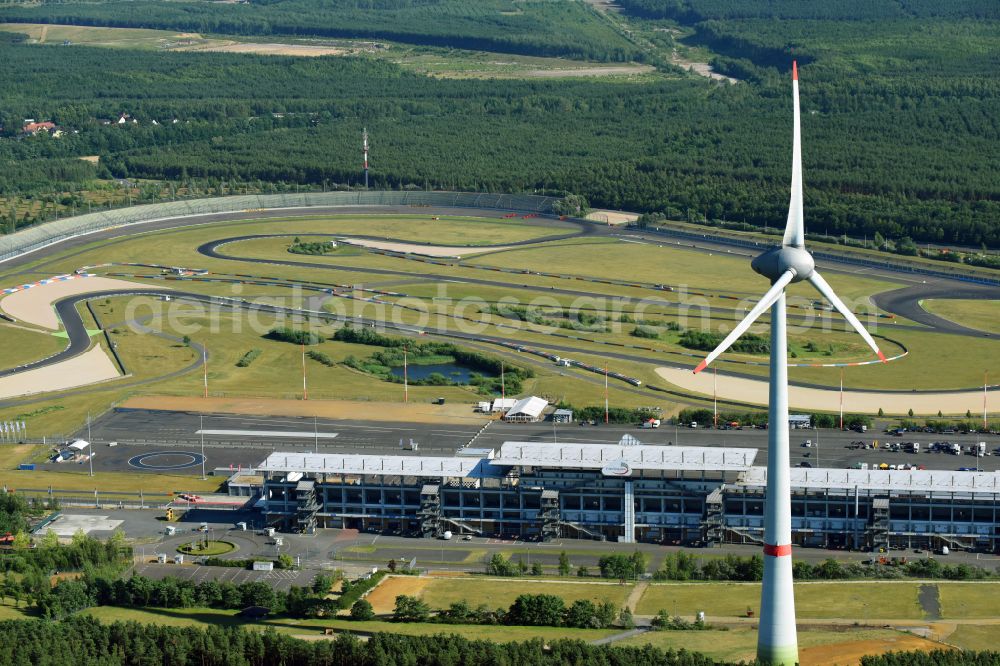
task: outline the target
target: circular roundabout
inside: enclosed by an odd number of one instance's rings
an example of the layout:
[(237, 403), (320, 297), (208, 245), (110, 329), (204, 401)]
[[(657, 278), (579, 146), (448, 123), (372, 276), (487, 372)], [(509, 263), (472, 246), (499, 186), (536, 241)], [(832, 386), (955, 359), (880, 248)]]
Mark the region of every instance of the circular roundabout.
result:
[(197, 453), (165, 451), (167, 452), (154, 452), (137, 455), (129, 458), (128, 465), (133, 468), (151, 471), (165, 471), (191, 468), (200, 465), (207, 458)]

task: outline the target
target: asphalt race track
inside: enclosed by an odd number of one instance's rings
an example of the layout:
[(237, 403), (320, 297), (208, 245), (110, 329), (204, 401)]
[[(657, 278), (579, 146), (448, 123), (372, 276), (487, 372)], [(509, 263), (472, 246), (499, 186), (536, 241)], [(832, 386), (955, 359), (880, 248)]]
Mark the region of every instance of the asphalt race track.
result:
[[(875, 296), (873, 300), (882, 309), (948, 334), (982, 337), (985, 333), (964, 327), (924, 311), (918, 303), (925, 298), (996, 298), (1000, 290), (957, 280), (937, 277), (917, 282), (912, 274), (905, 274), (885, 268), (851, 267), (831, 261), (818, 261), (817, 265), (827, 269), (914, 284)], [(91, 341), (76, 307), (78, 303), (94, 298), (112, 295), (165, 295), (220, 306), (220, 299), (201, 294), (153, 289), (137, 289), (76, 295), (58, 302), (55, 307), (69, 337), (68, 347), (52, 356), (17, 368), (0, 370), (1, 377), (64, 361), (88, 350)], [(301, 261), (245, 258), (221, 252), (217, 248), (227, 243), (258, 238), (286, 236), (290, 233), (233, 237), (209, 242), (199, 246), (198, 251), (207, 256), (244, 262), (344, 270), (397, 277), (440, 279), (440, 273), (420, 273), (415, 271), (368, 268)], [(141, 225), (143, 232), (225, 222), (289, 217), (287, 209), (261, 211), (212, 214), (156, 221)], [(113, 229), (65, 241), (3, 263), (0, 267), (20, 266), (50, 255), (103, 240), (111, 244), (132, 238), (137, 231), (130, 227)], [(556, 234), (541, 238), (504, 244), (504, 246), (522, 246), (584, 236), (620, 236), (620, 230), (597, 223), (569, 221), (578, 227), (577, 232)], [(407, 206), (305, 207), (300, 213), (309, 216), (359, 213), (414, 214), (414, 208)], [(328, 320), (343, 321), (347, 319), (333, 314), (228, 300), (225, 305), (276, 313), (323, 317)], [(719, 251), (750, 256), (747, 247), (735, 252), (724, 239), (713, 239), (707, 236), (696, 244), (676, 243), (680, 247), (706, 252)], [(419, 208), (420, 215), (468, 215), (482, 217), (500, 217), (504, 211), (460, 208)], [(472, 342), (495, 343), (498, 339), (406, 325), (400, 332), (407, 334), (418, 332), (465, 339)], [(523, 287), (513, 281), (463, 277), (462, 282), (497, 287)], [(675, 245), (662, 237), (629, 230), (629, 237), (667, 246)], [(603, 355), (621, 360), (649, 362), (650, 356), (610, 351)], [(554, 287), (552, 293), (579, 296), (607, 296), (602, 293)], [(566, 344), (532, 345), (562, 353), (579, 351), (569, 339)], [(394, 328), (390, 323), (351, 318), (353, 322), (377, 324)], [(554, 220), (554, 216), (538, 216), (538, 225)], [(634, 392), (652, 396), (658, 395), (648, 390), (629, 388)], [(5, 404), (26, 404), (35, 400), (9, 401)], [(31, 268), (35, 272), (45, 266), (43, 262)], [(622, 297), (625, 301), (641, 301), (645, 299)], [(887, 324), (893, 326), (913, 328), (907, 325)]]

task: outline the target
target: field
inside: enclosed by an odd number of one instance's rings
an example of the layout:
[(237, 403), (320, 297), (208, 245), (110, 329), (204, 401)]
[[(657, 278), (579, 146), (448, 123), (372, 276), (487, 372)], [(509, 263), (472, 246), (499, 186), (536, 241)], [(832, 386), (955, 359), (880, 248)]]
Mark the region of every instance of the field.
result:
[(82, 611), (105, 622), (122, 621), (135, 621), (173, 626), (202, 626), (206, 625), (239, 626), (261, 630), (272, 628), (282, 633), (311, 638), (321, 636), (326, 628), (354, 632), (385, 632), (412, 635), (430, 635), (442, 633), (456, 634), (472, 639), (485, 639), (501, 642), (528, 640), (535, 638), (549, 639), (570, 638), (593, 640), (613, 634), (616, 630), (573, 629), (546, 627), (517, 627), (396, 623), (385, 621), (369, 621), (359, 622), (338, 619), (304, 620), (277, 618), (257, 622), (247, 621), (237, 617), (235, 612), (204, 608), (176, 609), (137, 609), (110, 607), (99, 607)]
[[(567, 605), (579, 599), (586, 599), (598, 601), (610, 601), (618, 606), (622, 606), (633, 586), (614, 583), (601, 584), (519, 579), (515, 581), (500, 579), (439, 578), (430, 580), (419, 592), (419, 597), (434, 609), (446, 609), (451, 603), (464, 600), (473, 607), (483, 602), (495, 608), (508, 608), (518, 595), (526, 593), (555, 595), (564, 599)], [(398, 579), (394, 578), (387, 582), (391, 585), (405, 585), (405, 583), (397, 583)]]
[(995, 334), (1000, 334), (1000, 300), (945, 300), (930, 299), (921, 302), (922, 307), (927, 311), (968, 327)]
[[(388, 215), (290, 216), (262, 221), (231, 222), (137, 234), (40, 260), (27, 267), (28, 275), (43, 277), (106, 261), (149, 263), (168, 251), (171, 264), (203, 268), (227, 278), (235, 274), (266, 276), (279, 284), (238, 284), (198, 281), (153, 282), (153, 286), (314, 309), (316, 292), (291, 288), (297, 282), (360, 286), (397, 292), (396, 296), (333, 298), (322, 306), (329, 311), (410, 326), (521, 340), (526, 346), (574, 348), (574, 359), (600, 366), (610, 360), (610, 368), (658, 386), (663, 381), (654, 371), (659, 363), (692, 366), (698, 353), (678, 345), (680, 333), (665, 328), (668, 324), (698, 330), (726, 330), (743, 312), (736, 299), (753, 300), (755, 286), (748, 281), (745, 257), (716, 256), (713, 272), (700, 270), (703, 253), (672, 246), (630, 243), (598, 235), (547, 241), (544, 237), (579, 233), (579, 227), (555, 221), (399, 214)], [(258, 312), (210, 311), (181, 302), (166, 303), (150, 298), (116, 297), (92, 301), (94, 309), (111, 334), (132, 377), (87, 389), (34, 398), (27, 404), (0, 406), (0, 418), (31, 418), (33, 433), (62, 437), (75, 429), (87, 414), (98, 415), (110, 405), (136, 395), (197, 396), (202, 392), (200, 353), (180, 340), (185, 335), (208, 349), (208, 378), (211, 395), (230, 398), (259, 397), (292, 400), (302, 397), (301, 351), (297, 346), (261, 337), (274, 325), (300, 325), (298, 318)], [(992, 339), (968, 338), (949, 356), (936, 353), (951, 337), (874, 319), (881, 333), (907, 347), (911, 355), (888, 366), (861, 366), (844, 373), (847, 388), (974, 387), (981, 379), (982, 357), (994, 359)], [(325, 341), (312, 349), (332, 359), (333, 366), (307, 361), (308, 389), (314, 399), (399, 401), (402, 388), (342, 364), (348, 357), (367, 358), (375, 347)], [(296, 234), (306, 241), (353, 235), (412, 242), (464, 245), (531, 243), (435, 264), (345, 246), (327, 255), (293, 255), (286, 250)], [(591, 372), (554, 368), (549, 362), (479, 341), (462, 344), (532, 367), (538, 376), (525, 382), (524, 391), (585, 405), (603, 402), (603, 386)], [(833, 318), (819, 328), (809, 325), (809, 311), (793, 309), (790, 345), (799, 363), (867, 360), (869, 352)], [(870, 308), (869, 295), (896, 286), (882, 279), (833, 272), (828, 279), (859, 311)], [(239, 258), (315, 264), (316, 268), (205, 257), (195, 249), (205, 241), (276, 232), (284, 236), (235, 242), (217, 247), (223, 254)], [(665, 414), (677, 412), (678, 403), (612, 382), (609, 399), (620, 406), (659, 404)], [(476, 392), (460, 386), (413, 386), (410, 398), (422, 402), (444, 396), (450, 404), (475, 402)], [(539, 324), (482, 311), (489, 303), (515, 303), (538, 308)], [(840, 379), (838, 369), (790, 368), (790, 380), (832, 385)], [(137, 282), (142, 275), (159, 276), (157, 268), (111, 267), (97, 271)], [(574, 312), (598, 318), (595, 331), (558, 328)], [(662, 328), (656, 340), (637, 339), (628, 320), (652, 321)], [(45, 343), (24, 355), (29, 358), (49, 354), (54, 340), (14, 328), (16, 335)], [(797, 285), (791, 302), (811, 307), (813, 296)], [(261, 349), (261, 356), (247, 368), (235, 364), (250, 349)], [(765, 376), (766, 365), (736, 365), (741, 372)], [(336, 325), (312, 322), (313, 331), (329, 338)], [(761, 354), (727, 354), (726, 358), (761, 362)], [(617, 266), (628, 263), (633, 283), (622, 281)], [(128, 322), (135, 319), (158, 333), (150, 336)], [(659, 283), (673, 285), (672, 293), (651, 289)], [(902, 348), (888, 342), (882, 344), (891, 355)], [(5, 347), (9, 365), (17, 362), (11, 347)], [(626, 349), (637, 343), (656, 352)], [(623, 356), (608, 358), (607, 352), (624, 350)]]
[[(874, 654), (890, 650), (939, 649), (941, 645), (889, 629), (823, 628), (803, 627), (798, 632), (801, 666), (845, 666), (858, 663), (860, 656), (867, 654)], [(683, 649), (704, 654), (715, 659), (726, 661), (752, 660), (756, 654), (757, 631), (747, 628), (740, 627), (725, 631), (672, 631), (648, 633), (621, 641), (621, 645), (651, 645), (661, 648)]]
[(136, 28), (123, 28), (32, 23), (0, 23), (0, 30), (27, 34), (34, 43), (79, 45), (109, 48), (188, 52), (212, 52), (305, 57), (332, 56), (365, 56), (389, 60), (405, 69), (431, 76), (449, 78), (541, 78), (614, 77), (646, 81), (660, 77), (653, 66), (634, 63), (606, 63), (576, 59), (525, 55), (474, 50), (437, 48), (383, 40), (377, 43), (346, 39), (331, 39), (278, 37), (274, 40)]
[(0, 369), (12, 368), (35, 360), (44, 358), (61, 350), (66, 346), (66, 340), (54, 336), (49, 332), (4, 323), (0, 323), (0, 336), (4, 340), (0, 348)]

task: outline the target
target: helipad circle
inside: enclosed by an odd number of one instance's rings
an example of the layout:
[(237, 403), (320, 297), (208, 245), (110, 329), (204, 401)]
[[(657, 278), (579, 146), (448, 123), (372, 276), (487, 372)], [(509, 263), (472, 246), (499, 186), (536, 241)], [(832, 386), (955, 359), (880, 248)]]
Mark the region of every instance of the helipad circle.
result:
[(153, 471), (162, 471), (184, 469), (200, 465), (206, 458), (200, 454), (180, 451), (164, 451), (141, 454), (131, 457), (128, 461), (128, 465), (135, 468)]

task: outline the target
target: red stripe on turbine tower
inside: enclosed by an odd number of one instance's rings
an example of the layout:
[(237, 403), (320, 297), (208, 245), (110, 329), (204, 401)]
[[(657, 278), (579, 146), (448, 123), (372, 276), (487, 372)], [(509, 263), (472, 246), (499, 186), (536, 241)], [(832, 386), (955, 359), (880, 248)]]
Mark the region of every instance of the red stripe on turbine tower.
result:
[(782, 545), (777, 545), (765, 544), (763, 549), (765, 555), (775, 557), (790, 556), (792, 553), (792, 547), (790, 544)]

